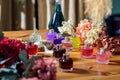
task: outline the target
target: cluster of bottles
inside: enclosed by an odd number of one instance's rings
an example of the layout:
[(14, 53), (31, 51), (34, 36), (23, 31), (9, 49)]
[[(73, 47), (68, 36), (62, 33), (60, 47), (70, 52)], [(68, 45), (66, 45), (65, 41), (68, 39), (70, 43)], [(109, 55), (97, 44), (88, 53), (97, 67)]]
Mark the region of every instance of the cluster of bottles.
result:
[(73, 69), (73, 59), (71, 58), (69, 58), (69, 54), (67, 54), (67, 53), (72, 51), (73, 49), (73, 44), (71, 40), (70, 41), (70, 37), (66, 36), (68, 37), (63, 37), (63, 36), (53, 31), (55, 30), (51, 29), (50, 29), (48, 33), (46, 35), (46, 39), (49, 41), (54, 44), (53, 53), (53, 57), (58, 60), (59, 60), (59, 67), (61, 71), (72, 71)]
[[(73, 35), (69, 36), (64, 36), (64, 37), (60, 34), (59, 33), (58, 27), (62, 26), (62, 21), (64, 21), (65, 20), (61, 9), (61, 0), (56, 0), (56, 3), (53, 15), (52, 16), (48, 26), (49, 30), (49, 32), (47, 32), (46, 37), (47, 40), (54, 44), (53, 53), (53, 57), (57, 59), (58, 61), (59, 59), (59, 68), (63, 71), (72, 71), (73, 69), (73, 59), (69, 57), (69, 54), (66, 54), (72, 51), (80, 51), (80, 53), (81, 57), (88, 58), (93, 58), (93, 55), (94, 49), (91, 45), (87, 44), (84, 44), (86, 45), (80, 47), (80, 38), (73, 33)], [(96, 60), (98, 63), (107, 64), (109, 63), (109, 58), (110, 54), (108, 50), (107, 52), (106, 50), (102, 48), (96, 55)], [(35, 45), (34, 47), (32, 44), (29, 44), (29, 48), (31, 48), (30, 50), (32, 49), (33, 50), (34, 48), (37, 49)], [(31, 51), (28, 53), (32, 54), (35, 52), (31, 53), (33, 52)]]
[(48, 33), (47, 31), (46, 38), (46, 39), (55, 45), (62, 45), (62, 47), (66, 49), (67, 52), (71, 52), (72, 50), (77, 51), (79, 51), (80, 47), (80, 38), (74, 34), (71, 36), (65, 36), (63, 37), (62, 35), (55, 32), (54, 31), (53, 29), (50, 29)]
[(61, 71), (72, 71), (73, 69), (73, 59), (69, 57), (69, 55), (70, 54), (66, 53), (66, 49), (61, 47), (63, 46), (62, 45), (59, 45), (55, 46), (53, 50), (54, 50), (53, 53), (53, 57), (59, 61), (59, 67)]
[[(73, 69), (73, 59), (68, 56), (70, 55), (66, 53), (68, 53), (75, 50), (80, 51), (80, 56), (84, 58), (92, 58), (94, 57), (93, 52), (94, 54), (94, 47), (93, 47), (89, 44), (87, 43), (82, 46), (80, 46), (80, 38), (78, 37), (74, 34), (71, 36), (66, 36), (64, 37), (57, 33), (52, 29), (52, 31), (49, 31), (46, 36), (47, 40), (51, 41), (54, 45), (53, 52), (53, 57), (58, 60), (59, 60), (59, 66), (60, 70), (65, 71), (72, 71)], [(96, 57), (96, 62), (102, 64), (108, 64), (109, 62), (110, 54), (111, 53), (104, 48), (101, 48), (100, 51), (97, 52)], [(58, 34), (59, 36), (59, 37), (57, 36)], [(51, 36), (53, 37), (48, 37)]]

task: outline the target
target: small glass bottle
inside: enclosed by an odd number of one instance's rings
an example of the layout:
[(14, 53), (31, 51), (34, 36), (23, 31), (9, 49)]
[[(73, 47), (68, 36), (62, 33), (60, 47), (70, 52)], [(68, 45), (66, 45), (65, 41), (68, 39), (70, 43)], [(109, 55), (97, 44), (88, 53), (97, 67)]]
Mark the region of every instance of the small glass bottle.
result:
[(100, 48), (100, 50), (101, 51), (97, 52), (96, 57), (96, 62), (102, 64), (108, 64), (109, 62), (110, 55), (110, 51), (108, 51), (104, 48)]
[(73, 51), (80, 51), (80, 37), (76, 36), (76, 34), (73, 34), (71, 38), (70, 38), (73, 44)]
[(69, 58), (69, 54), (63, 54), (63, 57), (59, 59), (59, 67), (61, 71), (72, 71), (73, 69), (73, 59), (71, 58)]
[(36, 55), (38, 51), (38, 46), (32, 42), (29, 42), (27, 45), (27, 53), (30, 55)]
[(61, 9), (61, 0), (56, 0), (56, 4), (55, 7), (54, 12), (50, 20), (48, 27), (50, 29), (54, 29), (55, 32), (59, 33), (58, 27), (62, 26), (62, 21), (64, 21), (64, 17)]
[(61, 36), (63, 35), (59, 34), (58, 33), (57, 38), (54, 39), (53, 44), (56, 45), (61, 45), (62, 41), (63, 39), (64, 41), (64, 37)]
[(64, 41), (63, 39), (62, 42), (62, 47), (65, 48), (67, 52), (71, 52), (73, 48), (72, 41), (71, 42), (70, 37), (65, 37)]
[(81, 53), (81, 57), (88, 58), (92, 58), (93, 56), (93, 48), (94, 47), (90, 46), (90, 44), (86, 43), (83, 47), (82, 46), (80, 51)]
[(64, 48), (63, 49), (61, 45), (56, 45), (56, 46), (53, 50), (53, 57), (57, 58), (57, 59), (61, 58), (66, 51)]
[(51, 29), (50, 29), (48, 33), (46, 35), (46, 40), (47, 40), (53, 43), (54, 39), (57, 37), (57, 33), (53, 31), (55, 30)]

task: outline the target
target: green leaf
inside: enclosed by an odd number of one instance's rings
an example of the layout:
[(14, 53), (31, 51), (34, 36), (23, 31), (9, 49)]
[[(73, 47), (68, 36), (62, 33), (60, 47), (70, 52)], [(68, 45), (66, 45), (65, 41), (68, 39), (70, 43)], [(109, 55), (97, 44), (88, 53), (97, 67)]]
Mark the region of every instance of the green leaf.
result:
[(19, 55), (20, 60), (24, 62), (23, 63), (27, 65), (28, 63), (27, 54), (26, 50), (22, 50)]
[(27, 65), (26, 71), (25, 69), (24, 76), (27, 77), (32, 77), (32, 74), (30, 73), (31, 71), (31, 69), (33, 65), (34, 64), (30, 63)]
[(2, 40), (4, 36), (4, 33), (0, 31), (0, 40)]

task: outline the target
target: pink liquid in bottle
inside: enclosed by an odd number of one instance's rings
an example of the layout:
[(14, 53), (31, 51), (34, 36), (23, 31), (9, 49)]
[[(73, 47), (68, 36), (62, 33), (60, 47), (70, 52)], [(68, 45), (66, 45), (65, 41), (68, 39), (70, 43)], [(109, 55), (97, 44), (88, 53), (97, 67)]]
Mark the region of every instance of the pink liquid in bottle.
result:
[(110, 53), (111, 52), (107, 51), (103, 48), (99, 49), (101, 50), (96, 54), (96, 62), (102, 64), (108, 64), (109, 63)]

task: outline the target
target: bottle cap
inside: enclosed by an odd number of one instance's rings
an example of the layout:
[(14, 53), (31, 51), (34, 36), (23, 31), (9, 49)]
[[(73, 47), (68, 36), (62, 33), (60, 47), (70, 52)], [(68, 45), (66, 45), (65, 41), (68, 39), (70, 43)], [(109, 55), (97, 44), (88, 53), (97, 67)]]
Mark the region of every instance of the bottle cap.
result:
[(105, 48), (100, 48), (100, 54), (103, 54), (105, 52)]
[(89, 48), (90, 47), (90, 43), (85, 43), (84, 48)]
[(74, 33), (73, 32), (72, 37), (76, 37), (76, 34)]
[(61, 3), (61, 0), (56, 0), (56, 3)]
[(50, 33), (54, 33), (54, 29), (50, 29), (49, 32)]

